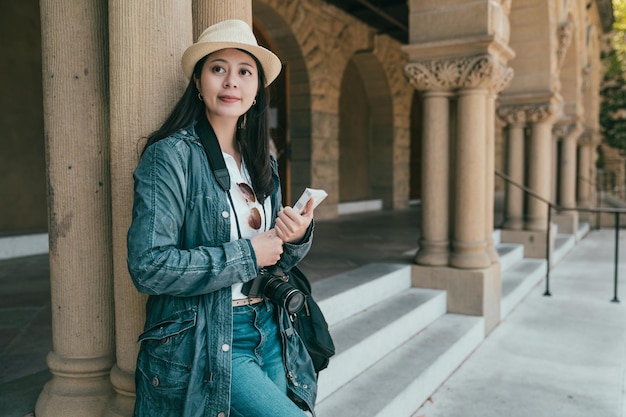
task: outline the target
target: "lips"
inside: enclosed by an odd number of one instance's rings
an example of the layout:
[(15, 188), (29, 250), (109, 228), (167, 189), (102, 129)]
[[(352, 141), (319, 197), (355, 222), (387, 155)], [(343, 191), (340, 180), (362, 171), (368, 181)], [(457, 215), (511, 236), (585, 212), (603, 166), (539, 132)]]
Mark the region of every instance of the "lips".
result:
[(222, 101), (230, 103), (240, 101), (240, 98), (235, 96), (227, 95), (218, 96), (220, 97), (218, 98)]

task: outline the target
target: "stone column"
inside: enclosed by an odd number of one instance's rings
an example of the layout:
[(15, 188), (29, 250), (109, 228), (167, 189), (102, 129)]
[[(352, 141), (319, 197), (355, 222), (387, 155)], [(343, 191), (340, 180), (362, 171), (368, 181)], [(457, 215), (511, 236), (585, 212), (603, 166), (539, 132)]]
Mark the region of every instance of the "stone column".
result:
[(454, 188), (454, 215), (452, 253), (449, 266), (466, 269), (477, 269), (484, 268), (490, 265), (491, 261), (486, 252), (485, 220), (486, 214), (485, 200), (486, 168), (486, 104), (488, 93), (486, 89), (462, 89), (458, 94), (458, 111), (455, 153), (456, 159), (454, 174), (455, 181)]
[(486, 163), (485, 208), (485, 234), (487, 246), (486, 251), (492, 263), (499, 262), (499, 256), (494, 246), (493, 231), (494, 233), (495, 187), (495, 125), (496, 107), (495, 103), (497, 96), (497, 92), (491, 91), (487, 97), (486, 108)]
[(127, 270), (126, 257), (126, 235), (130, 223), (133, 198), (133, 182), (132, 175), (143, 146), (145, 137), (161, 125), (181, 95), (188, 82), (181, 70), (180, 58), (185, 48), (192, 43), (191, 0), (156, 2), (149, 0), (109, 0), (111, 143), (111, 167), (114, 257), (116, 332), (116, 352), (117, 362), (111, 373), (111, 380), (117, 396), (108, 405), (107, 416), (131, 416), (134, 403), (134, 376), (137, 354), (139, 346), (136, 341), (143, 328), (145, 317), (145, 297), (139, 294), (133, 285)]
[(107, 16), (106, 3), (93, 0), (40, 0), (43, 62), (44, 111), (48, 181), (49, 244), (53, 350), (48, 354), (47, 363), (53, 377), (44, 387), (37, 401), (35, 412), (38, 417), (77, 416), (101, 416), (107, 400), (112, 394), (109, 371), (114, 362), (113, 290), (111, 265), (110, 202), (107, 89)]
[[(524, 140), (525, 112), (524, 108), (520, 106), (504, 106), (499, 108), (499, 115), (507, 124), (507, 145), (505, 153), (506, 157), (506, 174), (511, 180), (520, 185), (524, 185), (525, 145)], [(512, 230), (522, 230), (524, 223), (524, 191), (517, 186), (507, 182), (506, 189), (505, 221), (504, 228)]]
[(578, 140), (582, 131), (582, 126), (576, 123), (562, 140), (561, 175), (560, 201), (562, 206), (566, 208), (572, 208), (576, 207), (576, 195), (577, 177), (578, 171), (577, 166), (578, 152)]
[(559, 160), (559, 146), (560, 138), (554, 135), (554, 129), (552, 129), (551, 144), (552, 148), (550, 152), (551, 158), (550, 164), (551, 169), (549, 177), (550, 179), (550, 193), (548, 197), (549, 201), (559, 204), (558, 193), (558, 187), (557, 183), (558, 181), (560, 161)]
[[(536, 194), (546, 200), (550, 200), (551, 192), (552, 154), (553, 146), (552, 131), (553, 119), (556, 113), (552, 103), (528, 108), (527, 117), (531, 124), (531, 128), (528, 161), (529, 161), (528, 176), (528, 187)], [(528, 196), (527, 205), (528, 209), (525, 229), (533, 231), (547, 231), (547, 211), (548, 207), (546, 203), (532, 196)]]
[(582, 126), (578, 123), (568, 123), (564, 124), (558, 124), (553, 131), (556, 138), (561, 140), (561, 149), (560, 158), (558, 162), (559, 181), (558, 188), (559, 192), (558, 199), (559, 206), (563, 208), (557, 215), (553, 217), (554, 221), (558, 226), (559, 233), (574, 234), (578, 231), (578, 226), (579, 212), (572, 210), (568, 210), (576, 207), (577, 165), (577, 144), (578, 138), (582, 130)]
[(592, 189), (594, 183), (592, 179), (593, 175), (592, 168), (592, 155), (594, 149), (590, 139), (590, 135), (586, 133), (579, 138), (579, 161), (580, 163), (578, 167), (578, 204), (583, 207), (592, 207), (593, 205), (591, 189)]
[(196, 40), (202, 32), (209, 26), (220, 21), (228, 19), (237, 19), (245, 21), (252, 27), (252, 0), (192, 0), (193, 28), (193, 39)]
[[(422, 254), (418, 254), (418, 264), (413, 269), (413, 286), (441, 289), (448, 291), (448, 307), (450, 312), (485, 316), (485, 332), (490, 331), (499, 320), (501, 290), (500, 267), (496, 253), (494, 262), (488, 253), (488, 240), (493, 232), (493, 218), (486, 212), (493, 209), (493, 180), (486, 177), (493, 174), (493, 156), (487, 156), (494, 149), (490, 143), (495, 135), (494, 128), (494, 103), (495, 92), (508, 83), (513, 72), (495, 56), (481, 54), (474, 56), (411, 62), (405, 66), (405, 72), (414, 88), (427, 91), (424, 100), (425, 112), (424, 146), (430, 151), (423, 152), (424, 178), (428, 191), (423, 194), (422, 205), (431, 200), (425, 208), (422, 227), (426, 227), (422, 241)], [(452, 248), (447, 265), (438, 265), (446, 260), (443, 255), (437, 258), (437, 265), (432, 260), (436, 240), (439, 244), (439, 254), (450, 243)], [(456, 94), (457, 102), (453, 118), (448, 122), (443, 118), (448, 112), (448, 97), (453, 90)], [(438, 123), (455, 126), (450, 143), (442, 142), (448, 134), (447, 130), (438, 127)], [(442, 172), (436, 185), (430, 175), (437, 174), (441, 168)], [(486, 187), (491, 187), (491, 201), (487, 201), (489, 194)], [(421, 260), (429, 255), (430, 264)], [(441, 68), (449, 69), (442, 77)], [(440, 166), (450, 160), (450, 166)], [(432, 227), (433, 220), (437, 220), (436, 227)], [(437, 211), (447, 207), (445, 212)], [(444, 93), (434, 91), (450, 91)]]
[(448, 264), (449, 252), (449, 207), (450, 203), (448, 190), (450, 186), (449, 173), (450, 165), (449, 144), (450, 140), (449, 123), (449, 101), (450, 93), (433, 91), (428, 91), (423, 94), (423, 127), (421, 173), (422, 204), (421, 213), (422, 223), (419, 250), (416, 257), (416, 262), (422, 265), (443, 266)]

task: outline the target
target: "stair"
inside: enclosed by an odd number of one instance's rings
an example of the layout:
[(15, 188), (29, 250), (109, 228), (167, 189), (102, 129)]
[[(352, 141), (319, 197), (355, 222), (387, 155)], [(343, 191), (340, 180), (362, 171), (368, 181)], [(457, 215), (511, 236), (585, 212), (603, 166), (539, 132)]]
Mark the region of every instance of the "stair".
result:
[[(484, 340), (484, 322), (482, 317), (447, 314), (446, 291), (411, 288), (411, 266), (406, 263), (374, 263), (313, 283), (312, 291), (326, 317), (335, 342), (336, 354), (331, 360), (328, 368), (320, 373), (316, 413), (320, 417), (410, 417)], [(544, 279), (546, 271), (546, 259), (524, 258), (524, 245), (501, 243), (496, 230), (494, 240), (500, 259), (502, 274), (501, 320), (505, 318), (528, 293)], [(558, 262), (574, 244), (574, 236), (557, 235), (554, 262)]]
[(332, 358), (329, 367), (320, 374), (316, 412), (319, 417), (352, 416), (410, 416), (483, 340), (484, 325), (483, 318), (446, 314), (446, 296), (445, 291), (411, 288), (411, 265), (375, 263), (333, 277), (313, 283), (313, 293), (325, 314), (336, 345), (336, 356)]

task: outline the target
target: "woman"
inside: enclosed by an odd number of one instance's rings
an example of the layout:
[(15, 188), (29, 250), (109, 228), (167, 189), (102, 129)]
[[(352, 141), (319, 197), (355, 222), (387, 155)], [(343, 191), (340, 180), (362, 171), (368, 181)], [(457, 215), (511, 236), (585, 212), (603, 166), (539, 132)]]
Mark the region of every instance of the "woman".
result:
[[(141, 345), (137, 360), (135, 416), (199, 416), (294, 417), (312, 413), (316, 394), (316, 378), (311, 361), (284, 308), (262, 297), (248, 297), (245, 284), (254, 279), (261, 268), (277, 265), (287, 271), (304, 257), (311, 245), (313, 209), (311, 200), (302, 213), (281, 205), (279, 180), (276, 161), (269, 153), (267, 118), (268, 97), (265, 89), (281, 71), (281, 62), (274, 54), (258, 45), (250, 27), (244, 21), (228, 20), (209, 27), (182, 56), (183, 70), (190, 79), (187, 89), (164, 124), (150, 136), (134, 174), (135, 190), (132, 222), (128, 234), (128, 265), (133, 282), (140, 292), (148, 294), (145, 330), (139, 338)], [(224, 162), (230, 178), (222, 190), (207, 158), (201, 139), (217, 141), (222, 151), (210, 153), (215, 160)]]

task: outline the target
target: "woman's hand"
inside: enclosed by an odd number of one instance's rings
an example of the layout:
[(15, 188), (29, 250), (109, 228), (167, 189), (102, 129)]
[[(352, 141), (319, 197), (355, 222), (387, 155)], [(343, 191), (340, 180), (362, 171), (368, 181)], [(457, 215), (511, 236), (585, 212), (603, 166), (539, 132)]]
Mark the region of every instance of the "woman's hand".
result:
[(257, 265), (260, 267), (275, 265), (279, 261), (280, 256), (283, 252), (283, 242), (277, 235), (274, 229), (272, 229), (254, 237), (250, 240), (256, 257)]
[(292, 207), (287, 206), (279, 211), (276, 221), (275, 230), (276, 234), (282, 241), (291, 243), (301, 241), (313, 219), (313, 197), (307, 203), (301, 213), (297, 213)]

